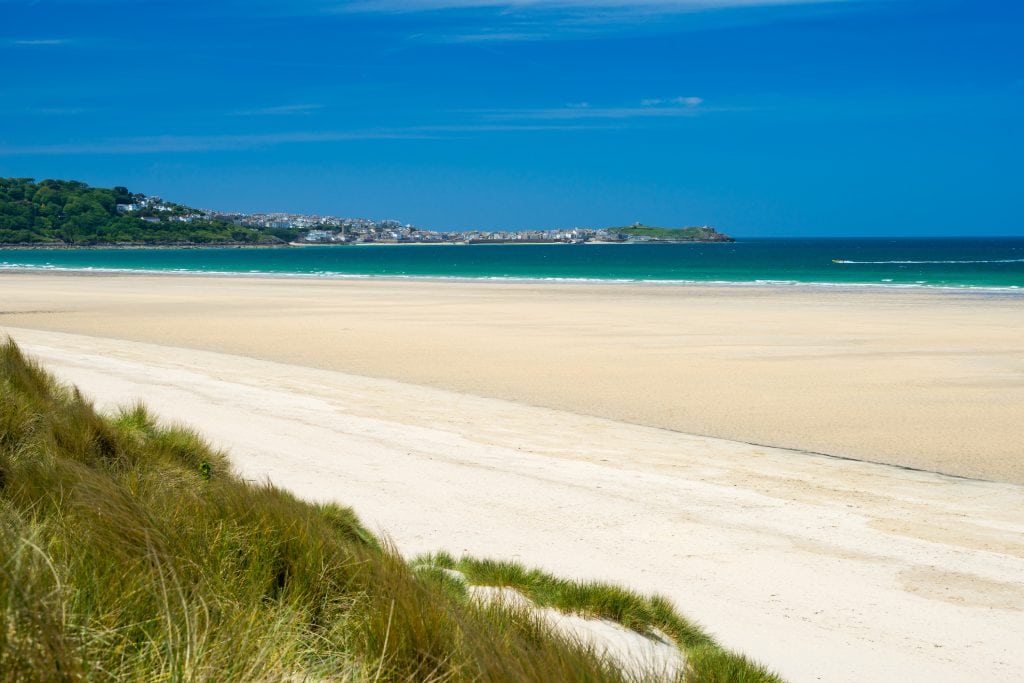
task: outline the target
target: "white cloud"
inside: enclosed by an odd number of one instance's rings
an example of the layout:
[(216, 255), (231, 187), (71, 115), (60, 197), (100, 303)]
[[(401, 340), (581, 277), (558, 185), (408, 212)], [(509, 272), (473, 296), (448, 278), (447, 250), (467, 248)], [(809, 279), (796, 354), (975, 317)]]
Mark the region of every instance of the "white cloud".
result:
[(801, 5), (850, 2), (855, 0), (357, 0), (340, 5), (338, 9), (342, 11), (375, 12), (415, 12), (436, 10), (496, 8), (501, 9), (630, 9), (663, 12), (694, 11), (746, 7)]
[(429, 19), (432, 27), (408, 37), (415, 42), (446, 44), (520, 43), (554, 40), (586, 40), (614, 34), (661, 31), (682, 23), (699, 28), (704, 19), (715, 22), (728, 21), (767, 20), (776, 13), (763, 11), (773, 8), (780, 10), (899, 1), (895, 0), (351, 0), (318, 5), (318, 11), (338, 14), (415, 15)]
[(0, 156), (83, 154), (138, 154), (240, 150), (290, 143), (315, 142), (409, 137), (383, 131), (362, 131), (358, 132), (300, 132), (238, 135), (237, 134), (184, 136), (173, 135), (120, 138), (77, 143), (62, 143), (16, 146), (0, 146)]
[[(354, 0), (334, 5), (325, 11), (347, 14), (356, 13), (385, 15), (432, 14), (433, 29), (409, 37), (414, 41), (444, 44), (475, 44), (591, 39), (612, 34), (663, 30), (679, 22), (691, 22), (699, 28), (701, 16), (716, 21), (746, 21), (755, 15), (742, 10), (801, 8), (862, 4), (869, 0)], [(761, 11), (755, 21), (768, 19), (770, 13)], [(898, 0), (872, 0), (876, 2), (894, 2)]]
[(18, 39), (10, 41), (11, 44), (21, 46), (55, 46), (67, 44), (69, 42), (65, 39)]
[(593, 106), (587, 102), (570, 104), (560, 108), (519, 109), (478, 111), (477, 113), (493, 120), (561, 120), (602, 119), (662, 118), (691, 117), (706, 113), (729, 111), (733, 109), (703, 107), (703, 97), (684, 97), (642, 99), (639, 106)]
[(319, 104), (291, 104), (239, 110), (231, 113), (237, 116), (262, 116), (308, 114), (323, 107)]
[(703, 98), (690, 96), (691, 97), (680, 97), (669, 98), (650, 98), (642, 99), (640, 103), (642, 107), (673, 106), (677, 106), (696, 107), (704, 103)]
[(538, 33), (514, 32), (502, 32), (498, 31), (492, 32), (483, 31), (474, 33), (462, 33), (434, 35), (421, 34), (419, 37), (427, 42), (455, 44), (464, 43), (464, 44), (498, 42), (525, 42), (543, 39), (548, 36)]
[(120, 138), (85, 142), (0, 146), (0, 156), (107, 155), (121, 155), (250, 150), (287, 144), (343, 142), (365, 140), (426, 140), (461, 134), (505, 132), (531, 132), (605, 129), (605, 126), (588, 126), (557, 124), (519, 124), (511, 123), (482, 123), (459, 125), (424, 126), (392, 129), (344, 131), (305, 131), (281, 133), (180, 136), (176, 135)]

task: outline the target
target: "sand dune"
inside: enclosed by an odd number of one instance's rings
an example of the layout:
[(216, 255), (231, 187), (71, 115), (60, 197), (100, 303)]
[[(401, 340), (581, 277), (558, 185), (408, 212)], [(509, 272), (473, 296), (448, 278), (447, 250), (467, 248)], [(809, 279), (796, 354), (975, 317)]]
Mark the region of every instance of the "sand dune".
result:
[(141, 397), (163, 417), (192, 423), (226, 449), (245, 476), (270, 480), (308, 498), (338, 500), (353, 506), (368, 523), (390, 535), (405, 554), (438, 549), (514, 559), (568, 576), (605, 579), (668, 595), (728, 644), (770, 664), (792, 680), (871, 681), (1018, 681), (1024, 676), (1019, 646), (1024, 627), (1024, 492), (1021, 486), (975, 481), (708, 438), (454, 392), (236, 356), (75, 335), (4, 328), (50, 368), (108, 406)]

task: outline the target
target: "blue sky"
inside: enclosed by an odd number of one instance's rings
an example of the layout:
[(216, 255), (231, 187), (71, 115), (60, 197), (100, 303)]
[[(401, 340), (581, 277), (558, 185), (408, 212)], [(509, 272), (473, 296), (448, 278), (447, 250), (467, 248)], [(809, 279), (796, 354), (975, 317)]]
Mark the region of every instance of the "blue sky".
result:
[(623, 224), (637, 220), (660, 225), (712, 224), (732, 234), (749, 236), (840, 235), (1024, 234), (1024, 2), (981, 0), (680, 0), (669, 2), (626, 0), (325, 0), (205, 2), (192, 1), (0, 0), (0, 175), (71, 178), (102, 186), (118, 185), (197, 206), (246, 211), (275, 210), (398, 219), (434, 229), (484, 229)]

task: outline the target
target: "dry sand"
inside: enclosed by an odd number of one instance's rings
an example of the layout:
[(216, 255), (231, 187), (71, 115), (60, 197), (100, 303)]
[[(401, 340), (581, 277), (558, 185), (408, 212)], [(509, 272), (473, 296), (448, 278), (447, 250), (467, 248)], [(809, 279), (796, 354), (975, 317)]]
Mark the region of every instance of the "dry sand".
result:
[[(515, 610), (525, 610), (557, 630), (616, 660), (637, 679), (646, 681), (657, 680), (676, 681), (685, 669), (687, 659), (679, 648), (665, 633), (641, 634), (613, 621), (559, 612), (552, 608), (540, 608), (520, 592), (510, 587), (468, 585), (468, 593), (471, 598), (486, 603), (500, 603)], [(466, 578), (459, 571), (447, 570), (462, 581)]]
[(667, 595), (728, 645), (768, 663), (793, 681), (1019, 681), (1024, 679), (1024, 489), (1018, 485), (977, 481), (702, 437), (426, 387), (221, 354), (92, 337), (6, 328), (25, 348), (107, 407), (141, 397), (162, 417), (189, 422), (226, 449), (244, 476), (272, 481), (310, 499), (334, 499), (353, 506), (370, 526), (388, 533), (406, 555), (437, 550), (516, 559), (569, 577), (600, 578)]
[(80, 333), (214, 351), (390, 379), (692, 433), (881, 462), (982, 479), (1024, 484), (1024, 299), (1020, 294), (1003, 296), (916, 290), (477, 283), (130, 276), (71, 276), (7, 273), (0, 275), (0, 325)]

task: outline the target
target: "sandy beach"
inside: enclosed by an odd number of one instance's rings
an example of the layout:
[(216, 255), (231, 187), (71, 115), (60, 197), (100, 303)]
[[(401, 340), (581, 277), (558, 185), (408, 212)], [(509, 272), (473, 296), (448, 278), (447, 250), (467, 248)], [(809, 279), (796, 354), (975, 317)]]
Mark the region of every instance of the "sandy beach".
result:
[(1019, 433), (1024, 414), (1024, 306), (1021, 296), (926, 290), (605, 285), (128, 276), (118, 277), (4, 273), (0, 278), (0, 325), (76, 333), (212, 351), (417, 384), (695, 434), (886, 463), (984, 480), (1024, 483), (1024, 448)]
[(10, 328), (13, 337), (63, 379), (75, 383), (107, 409), (140, 398), (165, 419), (185, 421), (225, 448), (244, 477), (271, 481), (311, 500), (336, 500), (354, 507), (370, 526), (390, 537), (405, 555), (437, 550), (513, 559), (569, 577), (607, 580), (670, 596), (686, 614), (707, 626), (723, 643), (767, 663), (792, 681), (951, 681), (1017, 681), (1024, 673), (1018, 638), (1024, 630), (1024, 490), (1020, 486), (969, 480), (701, 437), (454, 392), (234, 356), (132, 342)]
[(304, 497), (351, 504), (370, 526), (389, 536), (405, 555), (437, 550), (514, 559), (571, 577), (604, 579), (667, 595), (726, 644), (769, 664), (790, 680), (1015, 681), (1024, 677), (1019, 645), (1024, 623), (1024, 500), (1019, 426), (1024, 410), (1024, 349), (1021, 298), (913, 291), (593, 286), (375, 281), (334, 281), (6, 274), (0, 277), (0, 330), (107, 408), (141, 398), (165, 419), (188, 422), (226, 450), (243, 476), (271, 481)]

